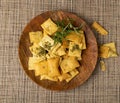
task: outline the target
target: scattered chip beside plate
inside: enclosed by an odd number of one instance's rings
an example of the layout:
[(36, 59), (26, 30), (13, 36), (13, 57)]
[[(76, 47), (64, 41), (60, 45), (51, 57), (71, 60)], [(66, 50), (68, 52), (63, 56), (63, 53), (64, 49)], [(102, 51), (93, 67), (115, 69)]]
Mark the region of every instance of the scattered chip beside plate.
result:
[(99, 56), (99, 57), (106, 58), (108, 58), (109, 48), (110, 47), (104, 46), (99, 46), (99, 54), (98, 52)]
[(99, 57), (104, 58), (115, 57), (119, 56), (118, 55), (116, 51), (115, 43), (113, 42), (109, 43), (107, 43), (100, 46), (99, 49)]
[(118, 55), (116, 49), (115, 43), (113, 42), (104, 44), (102, 45), (110, 48), (109, 49), (108, 57), (117, 57)]
[(99, 34), (104, 35), (108, 35), (108, 31), (106, 30), (99, 24), (95, 21), (96, 22), (93, 22), (92, 26)]

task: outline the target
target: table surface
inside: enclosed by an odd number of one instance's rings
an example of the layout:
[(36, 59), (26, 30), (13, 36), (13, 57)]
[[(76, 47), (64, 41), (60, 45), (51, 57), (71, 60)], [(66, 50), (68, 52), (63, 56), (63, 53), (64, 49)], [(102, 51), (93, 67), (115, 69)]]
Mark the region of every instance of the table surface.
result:
[(109, 36), (101, 36), (95, 32), (95, 35), (97, 39), (99, 44), (111, 42), (115, 42), (116, 44), (118, 55), (120, 52), (120, 0), (0, 0), (0, 103), (120, 103), (120, 56), (116, 58), (110, 58), (104, 60), (107, 68), (108, 69), (104, 72), (101, 71), (99, 63), (96, 67), (91, 77), (82, 85), (72, 90), (59, 92), (51, 91), (45, 89), (37, 85), (30, 80), (26, 75), (21, 66), (19, 62), (18, 51), (18, 44), (21, 33), (27, 23), (34, 17), (46, 11), (51, 10), (63, 10), (75, 13), (86, 21), (90, 26), (93, 21), (97, 21), (106, 28), (109, 32)]

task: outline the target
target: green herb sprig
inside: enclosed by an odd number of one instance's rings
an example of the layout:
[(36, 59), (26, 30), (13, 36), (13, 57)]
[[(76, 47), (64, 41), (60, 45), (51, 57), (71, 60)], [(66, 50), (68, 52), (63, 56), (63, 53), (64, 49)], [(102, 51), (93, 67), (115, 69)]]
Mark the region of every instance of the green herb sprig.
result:
[[(55, 43), (59, 43), (58, 42), (62, 43), (62, 40), (72, 31), (78, 32), (81, 28), (82, 30), (82, 26), (84, 25), (80, 25), (79, 27), (76, 27), (73, 25), (74, 21), (73, 19), (69, 18), (68, 19), (60, 21), (56, 21), (56, 23), (59, 29), (58, 30), (54, 35), (53, 38)], [(59, 30), (60, 30), (60, 31), (59, 32)]]

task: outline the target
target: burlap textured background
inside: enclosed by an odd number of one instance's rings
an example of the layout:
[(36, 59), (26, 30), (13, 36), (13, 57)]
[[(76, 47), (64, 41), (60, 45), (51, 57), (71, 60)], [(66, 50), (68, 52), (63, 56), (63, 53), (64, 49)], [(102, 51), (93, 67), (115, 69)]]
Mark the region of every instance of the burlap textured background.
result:
[(120, 51), (120, 0), (0, 0), (0, 103), (120, 103), (120, 57), (107, 59), (105, 60), (107, 68), (108, 69), (104, 72), (101, 71), (99, 65), (96, 68), (94, 72), (87, 82), (81, 86), (69, 91), (57, 92), (49, 91), (40, 87), (34, 83), (29, 79), (21, 68), (22, 68), (19, 63), (18, 58), (18, 43), (21, 32), (25, 26), (27, 22), (35, 16), (43, 12), (50, 10), (60, 10), (58, 9), (64, 10), (75, 13), (86, 20), (90, 24), (95, 20), (104, 26), (109, 32), (109, 36), (100, 36), (96, 34), (96, 38), (97, 38), (99, 43), (104, 43), (114, 41), (116, 44), (118, 54)]

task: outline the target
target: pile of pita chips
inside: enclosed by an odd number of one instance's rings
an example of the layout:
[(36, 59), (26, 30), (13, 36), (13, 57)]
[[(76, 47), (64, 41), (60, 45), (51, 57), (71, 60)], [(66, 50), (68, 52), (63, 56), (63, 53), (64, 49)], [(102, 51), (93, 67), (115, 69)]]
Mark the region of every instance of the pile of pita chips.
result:
[(77, 32), (73, 30), (66, 36), (62, 42), (63, 43), (55, 43), (54, 39), (52, 38), (57, 31), (58, 31), (59, 27), (49, 18), (48, 20), (44, 21), (42, 25), (41, 26), (43, 29), (43, 31), (30, 32), (29, 35), (31, 44), (33, 45), (29, 47), (29, 48), (33, 56), (31, 57), (29, 57), (29, 61), (28, 64), (29, 70), (34, 70), (35, 72), (35, 76), (39, 76), (40, 78), (40, 80), (48, 80), (57, 82), (59, 81), (61, 82), (65, 80), (67, 82), (71, 81), (73, 78), (79, 74), (79, 71), (76, 69), (80, 66), (79, 61), (82, 60), (81, 53), (82, 55), (82, 50), (86, 49), (86, 44), (85, 40), (84, 31), (81, 30)]

